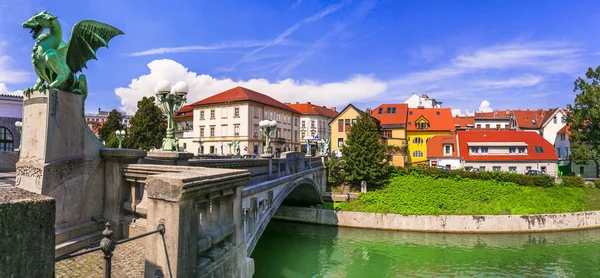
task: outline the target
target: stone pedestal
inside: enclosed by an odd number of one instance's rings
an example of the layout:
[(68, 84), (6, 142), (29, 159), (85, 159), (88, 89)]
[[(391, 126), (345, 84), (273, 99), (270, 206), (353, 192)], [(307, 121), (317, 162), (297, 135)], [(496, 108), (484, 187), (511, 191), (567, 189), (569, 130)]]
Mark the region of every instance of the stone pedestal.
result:
[(175, 165), (188, 166), (188, 160), (194, 156), (193, 153), (185, 152), (181, 152), (159, 151), (151, 151), (147, 153), (146, 163), (158, 164), (167, 165)]
[(22, 137), (19, 160), (16, 168), (17, 178), (16, 185), (23, 189), (55, 198), (56, 202), (56, 228), (60, 229), (80, 224), (102, 215), (103, 209), (104, 185), (104, 171), (100, 151), (103, 145), (90, 130), (83, 116), (83, 104), (81, 95), (57, 90), (46, 90), (41, 92), (37, 91), (24, 98)]

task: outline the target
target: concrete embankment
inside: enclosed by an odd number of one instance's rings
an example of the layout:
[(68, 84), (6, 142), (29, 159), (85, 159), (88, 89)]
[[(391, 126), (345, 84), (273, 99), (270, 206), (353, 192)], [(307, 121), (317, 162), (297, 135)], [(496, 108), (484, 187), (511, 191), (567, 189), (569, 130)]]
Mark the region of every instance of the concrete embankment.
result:
[(444, 215), (434, 216), (387, 214), (330, 210), (313, 208), (281, 206), (272, 219), (316, 224), (358, 228), (423, 232), (470, 233), (509, 233), (563, 231), (600, 228), (600, 211), (595, 211), (555, 214), (513, 215)]

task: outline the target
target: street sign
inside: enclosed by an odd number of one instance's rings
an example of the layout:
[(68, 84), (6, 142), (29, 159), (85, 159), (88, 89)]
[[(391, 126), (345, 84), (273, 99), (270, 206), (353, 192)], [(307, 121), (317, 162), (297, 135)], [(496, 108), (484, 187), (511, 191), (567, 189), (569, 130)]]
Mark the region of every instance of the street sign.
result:
[(315, 140), (318, 140), (319, 138), (318, 134), (317, 136), (316, 134), (314, 137)]

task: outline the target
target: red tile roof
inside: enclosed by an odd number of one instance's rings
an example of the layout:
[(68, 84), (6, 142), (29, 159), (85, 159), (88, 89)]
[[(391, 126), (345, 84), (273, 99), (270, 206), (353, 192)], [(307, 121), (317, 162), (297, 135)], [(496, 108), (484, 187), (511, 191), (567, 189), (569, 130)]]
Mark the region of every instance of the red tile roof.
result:
[(285, 110), (295, 113), (299, 113), (299, 112), (276, 100), (264, 94), (239, 86), (217, 94), (199, 101), (192, 104), (189, 106), (194, 106), (214, 104), (220, 103), (242, 101), (252, 101)]
[(408, 111), (407, 121), (407, 125), (406, 129), (409, 131), (414, 131), (418, 130), (414, 122), (421, 117), (423, 117), (428, 121), (430, 125), (427, 129), (429, 131), (455, 131), (455, 125), (452, 113), (450, 108), (409, 108)]
[(301, 113), (301, 114), (310, 115), (320, 115), (329, 118), (334, 118), (339, 114), (334, 109), (325, 107), (326, 106), (319, 106), (309, 102), (307, 103), (285, 104), (289, 107)]
[(476, 119), (472, 116), (454, 116), (453, 119), (455, 126), (458, 129), (474, 128), (474, 119)]
[[(408, 104), (401, 103), (403, 104), (383, 104), (377, 107), (371, 111), (371, 115), (379, 120), (382, 125), (406, 125), (407, 119)], [(395, 108), (395, 113), (387, 113), (389, 109), (393, 109), (391, 108)], [(379, 112), (381, 108), (381, 114)]]
[(566, 133), (568, 137), (569, 136), (570, 138), (571, 134), (569, 125), (564, 125), (566, 126), (562, 126), (564, 127), (560, 129), (557, 133), (558, 134)]
[[(427, 158), (458, 158), (456, 139), (456, 135), (439, 135), (431, 138), (427, 143)], [(444, 155), (444, 144), (452, 144), (452, 155)]]
[(558, 108), (546, 110), (541, 109), (537, 110), (513, 110), (515, 120), (517, 121), (517, 126), (520, 128), (530, 129), (534, 129), (541, 128), (544, 124), (546, 122), (552, 117)]
[(181, 118), (192, 117), (193, 115), (193, 107), (189, 105), (184, 105), (180, 110), (175, 113), (174, 118)]
[(474, 117), (478, 119), (508, 119), (512, 116), (512, 111), (510, 110), (495, 110), (497, 111), (489, 112), (476, 112), (474, 113)]
[[(536, 132), (530, 131), (508, 131), (504, 130), (498, 131), (488, 130), (484, 131), (480, 130), (470, 130), (468, 131), (458, 131), (459, 145), (461, 159), (468, 161), (553, 161), (558, 159), (555, 151), (553, 145)], [(512, 142), (516, 143), (523, 142), (527, 144), (527, 154), (502, 154), (498, 155), (490, 154), (485, 155), (481, 154), (477, 155), (470, 155), (468, 143), (475, 143), (473, 142), (503, 143)], [(541, 146), (543, 149), (543, 153), (536, 153), (534, 147)]]

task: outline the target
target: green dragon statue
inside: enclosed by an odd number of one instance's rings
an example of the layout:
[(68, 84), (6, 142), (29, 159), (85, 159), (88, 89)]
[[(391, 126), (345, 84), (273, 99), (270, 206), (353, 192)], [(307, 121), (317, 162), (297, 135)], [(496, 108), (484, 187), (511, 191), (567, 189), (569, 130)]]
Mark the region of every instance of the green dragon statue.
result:
[[(73, 26), (69, 43), (62, 41), (62, 28), (56, 17), (44, 10), (23, 23), (23, 28), (29, 28), (33, 38), (37, 40), (32, 51), (32, 63), (38, 78), (33, 88), (28, 88), (23, 92), (28, 97), (32, 91), (51, 89), (58, 89), (82, 95), (84, 103), (88, 92), (85, 74), (75, 75), (83, 69), (87, 68), (86, 63), (92, 59), (96, 59), (96, 51), (101, 47), (108, 47), (108, 42), (116, 36), (125, 33), (114, 27), (97, 21), (87, 20), (81, 21)], [(41, 33), (48, 28), (48, 33)]]

